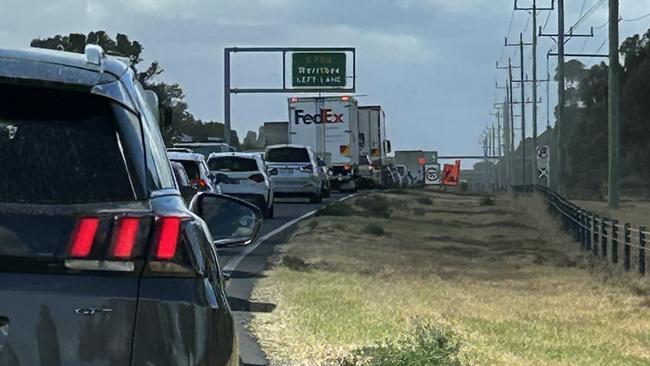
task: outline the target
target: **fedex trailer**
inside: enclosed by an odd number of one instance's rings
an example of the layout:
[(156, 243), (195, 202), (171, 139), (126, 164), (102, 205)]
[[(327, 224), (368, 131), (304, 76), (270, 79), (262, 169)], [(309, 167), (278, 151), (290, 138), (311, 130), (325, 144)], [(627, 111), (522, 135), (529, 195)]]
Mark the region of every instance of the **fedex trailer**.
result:
[(358, 127), (357, 102), (352, 96), (334, 96), (330, 97), (293, 97), (289, 99), (289, 143), (299, 145), (310, 146), (331, 168), (331, 175), (330, 180), (333, 186), (343, 190), (355, 190), (359, 161), (359, 145), (357, 139)]

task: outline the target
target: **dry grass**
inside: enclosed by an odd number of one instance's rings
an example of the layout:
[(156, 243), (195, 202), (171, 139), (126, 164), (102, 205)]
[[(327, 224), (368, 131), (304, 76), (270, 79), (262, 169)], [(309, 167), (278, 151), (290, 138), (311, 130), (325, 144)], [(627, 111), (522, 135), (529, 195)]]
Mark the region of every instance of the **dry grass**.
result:
[[(392, 203), (393, 211), (390, 219), (364, 216), (336, 217), (317, 217), (318, 224), (304, 223), (278, 255), (275, 266), (255, 287), (254, 300), (278, 304), (272, 313), (254, 315), (252, 326), (273, 363), (285, 365), (336, 364), (335, 360), (350, 354), (351, 350), (400, 337), (422, 322), (453, 330), (461, 339), (461, 359), (465, 364), (542, 365), (564, 364), (643, 365), (650, 363), (650, 305), (647, 282), (622, 274), (583, 255), (569, 238), (560, 232), (559, 225), (543, 212), (541, 201), (531, 198), (512, 199), (498, 196), (494, 206), (480, 206), (478, 197), (428, 192), (413, 192), (408, 194), (380, 194)], [(380, 224), (388, 235), (378, 237), (362, 233), (361, 227)], [(424, 194), (435, 203), (425, 208), (417, 201)], [(283, 256), (290, 258), (289, 265), (280, 263)]]
[(607, 202), (599, 201), (594, 201), (574, 200), (573, 202), (577, 205), (583, 208), (594, 212), (600, 215), (616, 219), (623, 223), (630, 222), (634, 227), (643, 226), (650, 228), (650, 202), (646, 201), (623, 199), (618, 209), (612, 209), (608, 208)]

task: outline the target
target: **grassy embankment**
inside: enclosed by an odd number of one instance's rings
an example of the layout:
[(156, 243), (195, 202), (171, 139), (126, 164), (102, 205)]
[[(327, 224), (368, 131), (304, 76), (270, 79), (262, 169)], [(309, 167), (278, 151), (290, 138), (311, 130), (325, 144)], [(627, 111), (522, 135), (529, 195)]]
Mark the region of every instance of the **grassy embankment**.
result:
[(650, 228), (650, 202), (641, 200), (623, 199), (620, 204), (620, 207), (616, 209), (610, 209), (606, 201), (594, 201), (574, 200), (573, 202), (584, 209), (589, 210), (597, 214), (618, 220), (622, 223), (631, 223), (634, 227), (643, 226)]
[(252, 326), (273, 364), (362, 364), (363, 359), (373, 365), (418, 365), (445, 364), (550, 364), (617, 365), (650, 364), (650, 298), (647, 281), (623, 274), (582, 254), (571, 239), (560, 232), (558, 224), (543, 212), (541, 201), (531, 198), (513, 199), (498, 197), (494, 206), (473, 196), (460, 196), (430, 192), (398, 192), (371, 195), (329, 208), (322, 215), (305, 222), (274, 259), (276, 265), (255, 285), (254, 300), (278, 304), (272, 313), (254, 315)]

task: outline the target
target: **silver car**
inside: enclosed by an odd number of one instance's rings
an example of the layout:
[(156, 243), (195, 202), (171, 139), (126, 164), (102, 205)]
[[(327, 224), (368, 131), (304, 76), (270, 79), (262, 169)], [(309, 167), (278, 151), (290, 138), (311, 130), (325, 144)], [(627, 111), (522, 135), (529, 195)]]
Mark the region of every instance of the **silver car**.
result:
[(327, 178), (318, 162), (317, 156), (311, 148), (306, 146), (288, 144), (272, 145), (267, 147), (265, 155), (268, 172), (272, 171), (271, 178), (274, 188), (275, 197), (308, 197), (311, 202), (320, 202), (328, 192)]

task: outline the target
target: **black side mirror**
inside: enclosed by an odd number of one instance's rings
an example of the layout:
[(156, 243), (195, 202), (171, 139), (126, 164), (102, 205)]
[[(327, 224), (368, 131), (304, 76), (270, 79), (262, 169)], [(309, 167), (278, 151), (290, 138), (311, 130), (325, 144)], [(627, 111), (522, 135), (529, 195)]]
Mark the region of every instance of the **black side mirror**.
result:
[(190, 209), (205, 221), (213, 239), (213, 244), (218, 245), (235, 244), (246, 245), (252, 242), (255, 238), (261, 225), (262, 219), (262, 213), (255, 205), (234, 197), (219, 194), (209, 193), (202, 193), (195, 196), (190, 205)]
[(271, 176), (279, 175), (277, 174), (279, 173), (277, 168), (271, 168), (268, 173)]

